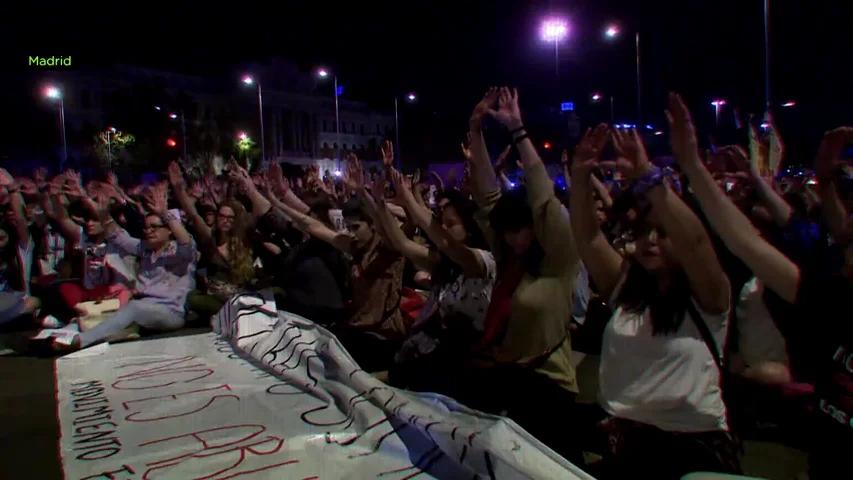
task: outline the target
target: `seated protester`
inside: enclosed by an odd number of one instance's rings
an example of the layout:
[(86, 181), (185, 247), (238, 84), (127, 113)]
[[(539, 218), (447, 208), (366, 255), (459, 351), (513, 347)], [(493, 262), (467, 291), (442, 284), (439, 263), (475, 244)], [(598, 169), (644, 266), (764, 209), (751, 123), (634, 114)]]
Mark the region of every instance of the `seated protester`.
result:
[[(78, 176), (73, 173), (66, 173), (54, 179), (50, 184), (46, 192), (45, 212), (52, 225), (68, 244), (73, 245), (80, 254), (70, 256), (80, 260), (77, 270), (83, 282), (64, 282), (59, 285), (57, 290), (64, 302), (65, 309), (51, 309), (56, 316), (60, 312), (68, 312), (66, 316), (74, 315), (78, 304), (82, 302), (95, 301), (111, 298), (117, 298), (123, 307), (130, 300), (131, 292), (135, 285), (135, 276), (129, 259), (122, 258), (121, 253), (105, 241), (105, 224), (113, 220), (107, 209), (112, 207), (109, 202), (113, 199), (102, 190), (90, 192), (98, 201), (93, 200), (83, 189)], [(84, 225), (81, 227), (70, 218), (67, 205), (69, 197), (76, 199), (82, 211)]]
[[(850, 423), (853, 418), (853, 404), (850, 387), (853, 383), (851, 363), (853, 348), (853, 325), (843, 312), (853, 292), (853, 247), (850, 243), (853, 233), (846, 209), (838, 193), (838, 176), (843, 166), (841, 155), (845, 145), (853, 143), (853, 127), (843, 127), (826, 133), (820, 148), (815, 167), (824, 214), (835, 243), (844, 246), (844, 261), (840, 263), (813, 262), (799, 266), (762, 238), (749, 221), (713, 182), (712, 177), (698, 156), (685, 158), (680, 167), (690, 178), (696, 196), (704, 211), (715, 213), (707, 217), (729, 249), (749, 266), (768, 291), (772, 290), (793, 312), (787, 320), (800, 323), (795, 330), (810, 340), (818, 362), (815, 381), (815, 400), (808, 476), (812, 480), (834, 479), (849, 469), (849, 455), (853, 448), (853, 430)], [(730, 154), (746, 157), (742, 149), (736, 148)], [(690, 116), (682, 104), (683, 116)]]
[[(660, 479), (677, 480), (692, 472), (740, 473), (735, 443), (728, 432), (727, 413), (720, 386), (722, 365), (715, 365), (725, 348), (730, 306), (730, 285), (700, 220), (669, 185), (661, 169), (652, 165), (637, 131), (611, 131), (619, 160), (617, 167), (634, 183), (633, 194), (648, 203), (649, 214), (641, 214), (632, 229), (636, 248), (630, 259), (623, 259), (609, 243), (600, 228), (595, 209), (590, 179), (593, 171), (600, 167), (599, 158), (609, 135), (607, 125), (601, 125), (592, 132), (588, 131), (576, 150), (573, 165), (571, 219), (579, 253), (602, 297), (609, 298), (614, 312), (604, 331), (600, 370), (600, 403), (609, 416), (602, 424), (610, 446), (604, 457), (607, 478), (620, 479), (643, 473)], [(672, 139), (676, 159), (686, 151)]]
[(732, 372), (764, 386), (783, 387), (791, 383), (793, 379), (785, 338), (777, 326), (764, 300), (765, 290), (763, 283), (754, 277), (744, 285), (737, 303), (736, 308), (738, 340), (737, 338), (738, 349), (732, 356)]
[[(232, 174), (246, 191), (253, 204), (253, 211), (265, 215), (263, 222), (270, 222), (271, 228), (282, 230), (287, 229), (288, 217), (298, 229), (352, 256), (348, 279), (351, 301), (347, 320), (336, 327), (333, 331), (362, 369), (369, 372), (388, 370), (392, 364), (394, 355), (405, 338), (406, 333), (399, 307), (402, 287), (403, 258), (381, 239), (379, 228), (363, 210), (362, 203), (357, 200), (350, 200), (343, 205), (342, 212), (348, 232), (338, 233), (320, 221), (295, 208), (284, 191), (286, 203), (271, 195), (267, 200), (258, 192), (245, 170), (235, 167)], [(273, 204), (281, 213), (271, 208)], [(262, 207), (262, 202), (266, 202), (266, 208)], [(297, 207), (303, 210), (304, 204)]]
[[(430, 272), (432, 294), (426, 309), (422, 310), (415, 327), (417, 332), (409, 338), (396, 356), (396, 368), (391, 371), (391, 380), (396, 386), (452, 394), (452, 390), (444, 385), (445, 379), (461, 366), (464, 358), (481, 338), (484, 328), (485, 317), (496, 275), (494, 256), (488, 250), (484, 235), (474, 219), (476, 204), (457, 191), (448, 191), (443, 194), (438, 218), (417, 200), (403, 176), (393, 169), (390, 174), (397, 194), (397, 203), (404, 207), (415, 224), (425, 231), (436, 248), (428, 248), (409, 239), (402, 230), (381, 196), (375, 197), (380, 220), (392, 246), (419, 267)], [(359, 183), (363, 175), (357, 161), (352, 158), (349, 176)], [(359, 189), (366, 202), (374, 201), (361, 184)]]
[[(471, 165), (473, 194), (483, 213), (488, 213), (488, 219), (478, 218), (497, 261), (497, 278), (485, 318), (485, 333), (474, 354), (462, 385), (467, 387), (455, 397), (472, 407), (496, 413), (503, 412), (544, 443), (577, 465), (584, 465), (577, 436), (567, 435), (573, 424), (573, 406), (578, 389), (576, 376), (571, 357), (572, 346), (568, 328), (573, 307), (573, 293), (579, 262), (570, 225), (553, 190), (551, 180), (522, 124), (516, 95), (504, 87), (500, 92), (499, 111), (492, 110), (498, 99), (498, 90), (492, 88), (475, 108), (470, 121), (472, 158)], [(484, 115), (490, 113), (513, 133), (514, 143), (520, 155), (527, 187), (514, 189), (502, 194), (489, 159), (481, 126)]]
[(167, 189), (159, 186), (150, 188), (145, 197), (145, 206), (150, 213), (145, 218), (145, 239), (141, 240), (131, 237), (112, 222), (106, 224), (106, 241), (123, 253), (136, 255), (139, 259), (137, 293), (128, 304), (106, 318), (96, 327), (76, 335), (68, 347), (54, 343), (54, 348), (58, 350), (73, 350), (87, 347), (119, 333), (135, 323), (144, 328), (152, 330), (174, 330), (183, 327), (185, 320), (187, 295), (195, 286), (194, 274), (197, 251), (195, 242), (177, 218), (167, 209)]
[[(277, 292), (276, 301), (278, 308), (301, 316), (327, 326), (345, 322), (347, 318), (346, 301), (348, 266), (341, 252), (330, 244), (293, 228), (301, 238), (292, 238), (294, 246), (287, 252), (280, 254), (278, 258), (268, 260), (265, 264), (275, 262), (275, 276), (273, 280)], [(317, 197), (308, 201), (309, 211), (308, 215), (330, 229), (334, 229), (335, 225), (329, 215), (330, 203), (325, 198)], [(270, 233), (267, 227), (263, 236), (270, 239)]]
[(190, 295), (189, 309), (206, 319), (216, 314), (229, 299), (255, 277), (252, 249), (247, 237), (249, 220), (246, 210), (240, 203), (233, 201), (226, 201), (218, 206), (215, 227), (209, 227), (196, 208), (195, 201), (187, 194), (187, 184), (177, 162), (172, 162), (168, 168), (169, 181), (174, 197), (187, 217), (202, 257), (197, 265), (206, 272), (200, 294)]
[(0, 168), (0, 204), (6, 204), (8, 209), (4, 216), (10, 222), (0, 226), (0, 325), (22, 319), (36, 312), (39, 306), (39, 300), (29, 296), (29, 281), (32, 259), (33, 245), (24, 212), (24, 200), (13, 179), (4, 169)]

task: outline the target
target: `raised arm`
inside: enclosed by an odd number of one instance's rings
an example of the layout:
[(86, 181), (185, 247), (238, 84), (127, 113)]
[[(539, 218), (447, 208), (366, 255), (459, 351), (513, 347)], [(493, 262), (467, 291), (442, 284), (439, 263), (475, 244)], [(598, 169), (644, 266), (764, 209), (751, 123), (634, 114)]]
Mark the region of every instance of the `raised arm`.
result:
[[(467, 276), (474, 277), (485, 277), (488, 271), (483, 258), (470, 248), (450, 235), (430, 211), (417, 203), (409, 186), (402, 175), (398, 171), (392, 170), (392, 177), (398, 196), (399, 201), (403, 203), (414, 223), (424, 230), (436, 247), (452, 261), (461, 267)], [(432, 258), (437, 262), (438, 258)]]
[[(719, 262), (708, 235), (697, 216), (670, 187), (660, 168), (654, 166), (649, 162), (647, 153), (637, 131), (632, 131), (616, 130), (612, 132), (618, 156), (617, 162), (627, 177), (635, 181), (635, 194), (644, 195), (651, 205), (651, 215), (655, 217), (671, 242), (673, 255), (684, 270), (694, 297), (703, 310), (712, 313), (723, 313), (730, 309), (730, 284)], [(676, 158), (686, 151), (699, 152), (693, 136), (693, 146), (673, 148)], [(673, 132), (673, 141), (689, 142)], [(673, 128), (684, 130), (693, 126), (679, 125)], [(679, 118), (685, 123), (691, 120)]]
[(545, 272), (561, 275), (566, 273), (563, 269), (576, 266), (578, 260), (571, 227), (569, 221), (563, 213), (563, 206), (555, 196), (552, 182), (523, 124), (519, 108), (517, 91), (504, 87), (500, 89), (498, 109), (488, 112), (509, 130), (520, 156), (526, 182), (530, 206), (533, 214), (533, 228), (537, 239), (545, 252), (546, 258), (543, 263)]
[(597, 216), (593, 191), (593, 172), (598, 166), (600, 155), (607, 140), (608, 130), (607, 125), (601, 124), (594, 130), (588, 129), (577, 148), (572, 163), (571, 185), (572, 194), (570, 205), (570, 222), (580, 257), (603, 298), (610, 298), (619, 281), (623, 259), (608, 241), (600, 228)]
[(390, 246), (414, 263), (418, 268), (430, 271), (438, 264), (439, 259), (435, 252), (430, 250), (425, 246), (419, 244), (408, 238), (400, 226), (398, 221), (388, 209), (387, 204), (382, 198), (377, 201), (378, 214), (379, 220), (387, 234), (387, 240)]
[[(743, 261), (765, 285), (786, 301), (793, 303), (796, 299), (799, 277), (799, 271), (796, 265), (766, 241), (748, 219), (717, 185), (714, 179), (701, 161), (696, 143), (695, 132), (688, 109), (678, 95), (671, 93), (668, 117), (672, 132), (673, 153), (682, 170), (687, 176), (696, 198), (711, 226), (732, 253)], [(732, 154), (747, 156), (743, 149), (732, 149)]]
[(150, 188), (144, 195), (144, 201), (146, 209), (151, 212), (157, 214), (171, 231), (177, 242), (180, 246), (186, 246), (191, 245), (195, 251), (195, 243), (192, 237), (182, 224), (181, 220), (169, 212), (167, 204), (167, 187), (164, 185)]
[(500, 189), (494, 169), (491, 164), (482, 130), (482, 119), (490, 110), (497, 100), (498, 96), (498, 89), (490, 88), (481, 100), (475, 107), (469, 122), (469, 143), (468, 147), (463, 146), (463, 152), (466, 157), (470, 157), (469, 162), (471, 170), (471, 184), (473, 198), (487, 214), (493, 208), (500, 196)]
[(184, 177), (177, 162), (171, 162), (168, 168), (168, 178), (174, 198), (188, 217), (191, 226), (199, 243), (203, 245), (213, 241), (212, 231), (198, 212), (195, 203), (187, 191), (187, 185)]

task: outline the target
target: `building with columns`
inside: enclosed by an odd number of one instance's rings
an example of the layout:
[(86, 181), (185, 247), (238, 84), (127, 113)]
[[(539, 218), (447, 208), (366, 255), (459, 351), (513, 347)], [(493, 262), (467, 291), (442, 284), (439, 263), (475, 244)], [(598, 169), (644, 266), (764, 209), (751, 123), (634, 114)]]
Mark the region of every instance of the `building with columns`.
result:
[[(395, 123), (393, 112), (379, 112), (371, 109), (368, 104), (339, 97), (340, 133), (335, 126), (335, 102), (332, 83), (300, 70), (292, 63), (280, 59), (264, 65), (242, 65), (231, 68), (233, 78), (201, 77), (126, 65), (117, 65), (101, 69), (51, 72), (48, 78), (38, 79), (40, 83), (50, 82), (62, 89), (69, 142), (69, 157), (79, 157), (86, 154), (88, 137), (78, 132), (103, 131), (115, 122), (109, 104), (118, 91), (132, 92), (139, 88), (162, 92), (169, 98), (182, 98), (196, 107), (184, 118), (186, 130), (223, 130), (226, 117), (240, 131), (246, 131), (260, 148), (257, 86), (240, 83), (240, 74), (251, 74), (262, 86), (265, 149), (267, 159), (304, 165), (317, 164), (326, 169), (333, 165), (337, 147), (341, 148), (341, 159), (351, 150), (367, 161), (377, 160), (379, 147), (386, 138), (393, 138)], [(138, 103), (155, 103), (151, 99), (130, 98)], [(171, 106), (163, 105), (163, 116), (173, 111)], [(236, 132), (220, 132), (222, 136), (236, 137)], [(196, 152), (190, 148), (187, 154), (192, 158)]]

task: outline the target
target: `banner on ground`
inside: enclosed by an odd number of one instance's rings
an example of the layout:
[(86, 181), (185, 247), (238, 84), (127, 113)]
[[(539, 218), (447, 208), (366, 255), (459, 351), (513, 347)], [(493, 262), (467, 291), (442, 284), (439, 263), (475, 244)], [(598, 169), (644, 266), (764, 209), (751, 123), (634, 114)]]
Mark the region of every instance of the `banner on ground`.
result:
[(55, 362), (62, 463), (66, 479), (145, 479), (162, 478), (222, 480), (235, 478), (316, 479), (354, 479), (377, 478), (397, 480), (414, 478), (587, 479), (592, 478), (539, 443), (511, 421), (470, 410), (444, 397), (393, 389), (358, 368), (336, 339), (325, 329), (305, 319), (275, 310), (275, 303), (260, 296), (236, 296), (214, 319), (215, 333), (118, 344), (97, 351), (83, 350)]

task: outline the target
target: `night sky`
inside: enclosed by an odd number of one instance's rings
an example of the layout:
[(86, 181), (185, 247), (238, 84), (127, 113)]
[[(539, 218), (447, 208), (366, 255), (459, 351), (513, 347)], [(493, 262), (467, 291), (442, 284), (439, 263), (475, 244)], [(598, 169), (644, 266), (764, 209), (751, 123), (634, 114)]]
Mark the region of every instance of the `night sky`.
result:
[[(604, 116), (587, 103), (593, 91), (616, 97), (617, 121), (636, 122), (636, 105), (633, 31), (641, 32), (644, 120), (661, 128), (666, 91), (676, 90), (685, 94), (700, 126), (713, 123), (712, 98), (723, 97), (746, 113), (762, 111), (764, 93), (763, 0), (669, 0), (631, 1), (599, 0), (557, 1), (493, 0), (473, 1), (208, 3), (205, 7), (186, 7), (174, 2), (141, 10), (138, 3), (85, 8), (39, 3), (38, 15), (24, 18), (23, 10), (0, 12), (7, 63), (40, 50), (75, 55), (89, 63), (119, 61), (190, 73), (233, 76), (233, 63), (263, 60), (268, 54), (291, 58), (307, 71), (322, 64), (336, 71), (347, 96), (386, 105), (391, 94), (418, 91), (420, 115), (434, 115), (464, 134), (468, 112), (487, 86), (495, 83), (519, 86), (523, 111), (545, 111), (559, 101), (575, 101), (583, 120)], [(827, 0), (771, 1), (772, 100), (775, 105), (795, 99), (797, 108), (776, 114), (785, 136), (811, 144), (822, 131), (844, 122), (853, 123), (851, 7)], [(539, 23), (551, 13), (559, 13), (570, 21), (570, 35), (560, 46), (559, 78), (555, 76), (554, 48), (540, 40)], [(623, 33), (617, 42), (604, 41), (603, 26), (616, 21)]]

